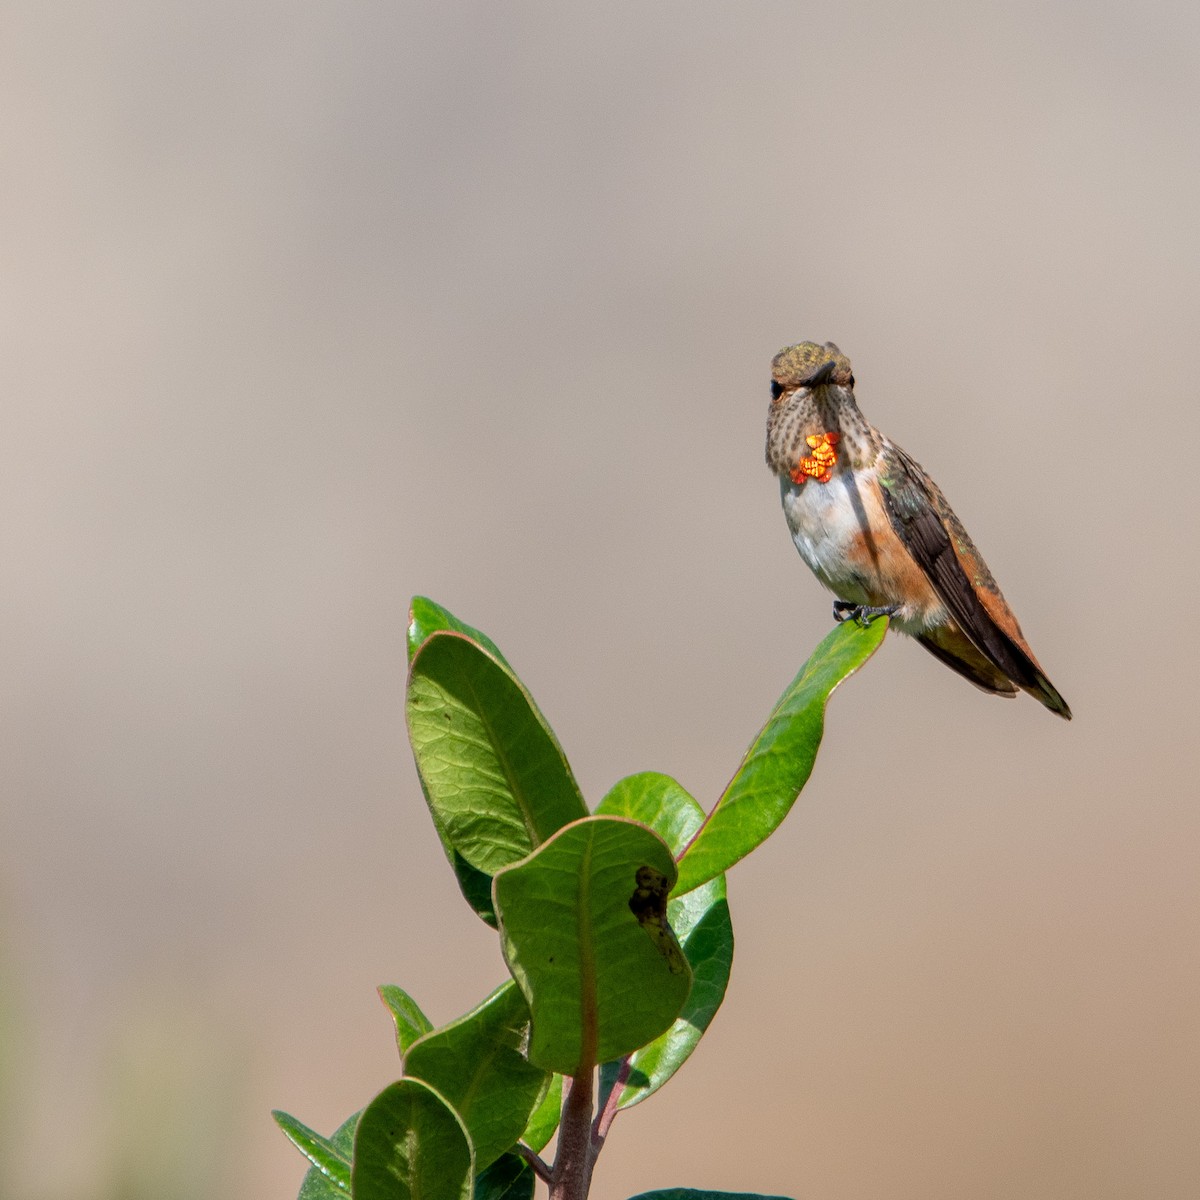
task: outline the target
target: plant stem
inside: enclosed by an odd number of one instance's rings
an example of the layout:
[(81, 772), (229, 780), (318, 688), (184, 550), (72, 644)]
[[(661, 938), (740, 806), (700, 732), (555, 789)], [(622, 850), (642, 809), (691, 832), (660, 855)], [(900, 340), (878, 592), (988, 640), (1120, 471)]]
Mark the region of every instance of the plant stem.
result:
[(550, 1200), (587, 1200), (596, 1156), (602, 1143), (593, 1139), (591, 1126), (594, 1094), (594, 1069), (570, 1078), (561, 1118), (557, 1155), (550, 1181)]
[(618, 1111), (619, 1100), (631, 1071), (631, 1060), (627, 1055), (621, 1062), (615, 1079), (607, 1094), (600, 1097), (600, 1107), (597, 1112), (593, 1126), (593, 1140), (596, 1145), (596, 1154), (601, 1149), (613, 1120)]
[(537, 1177), (548, 1184), (551, 1178), (551, 1169), (538, 1154), (528, 1146), (519, 1142), (516, 1147), (517, 1152), (531, 1167)]

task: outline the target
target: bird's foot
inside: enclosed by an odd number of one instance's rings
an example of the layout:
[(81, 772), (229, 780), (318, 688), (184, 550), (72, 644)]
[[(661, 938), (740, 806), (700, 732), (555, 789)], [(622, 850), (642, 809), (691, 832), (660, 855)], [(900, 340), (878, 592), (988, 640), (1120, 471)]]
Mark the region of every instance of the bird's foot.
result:
[(874, 606), (858, 604), (842, 600), (835, 600), (833, 604), (833, 614), (836, 622), (840, 623), (850, 620), (865, 628), (876, 618), (880, 616), (893, 616), (899, 611), (900, 605)]

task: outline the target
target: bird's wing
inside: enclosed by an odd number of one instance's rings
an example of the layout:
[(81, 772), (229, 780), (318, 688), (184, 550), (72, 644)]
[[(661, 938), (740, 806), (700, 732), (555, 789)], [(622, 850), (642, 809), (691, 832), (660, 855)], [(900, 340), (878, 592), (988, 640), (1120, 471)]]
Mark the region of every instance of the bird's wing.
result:
[(885, 441), (880, 479), (885, 507), (892, 526), (964, 633), (985, 657), (1017, 685), (1037, 692), (1050, 685), (1031, 652), (991, 573), (939, 489), (911, 457), (892, 443)]

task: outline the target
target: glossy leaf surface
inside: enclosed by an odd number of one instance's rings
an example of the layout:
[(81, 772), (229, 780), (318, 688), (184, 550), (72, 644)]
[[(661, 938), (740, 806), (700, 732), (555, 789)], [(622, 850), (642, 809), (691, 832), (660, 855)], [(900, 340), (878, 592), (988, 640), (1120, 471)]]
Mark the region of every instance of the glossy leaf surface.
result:
[(469, 1200), (473, 1173), (472, 1152), (467, 1133), (451, 1107), (430, 1087), (417, 1079), (403, 1079), (384, 1089), (362, 1112), (355, 1137), (352, 1181), (353, 1200)]
[(662, 837), (674, 856), (678, 857), (704, 821), (704, 812), (700, 804), (674, 778), (658, 772), (643, 772), (623, 778), (614, 785), (597, 806), (597, 813), (624, 817), (647, 825)]
[(469, 1014), (416, 1040), (409, 1049), (404, 1062), (405, 1075), (428, 1083), (454, 1108), (466, 1128), (474, 1148), (477, 1171), (489, 1165), (519, 1140), (548, 1083), (548, 1073), (529, 1062), (522, 1051), (528, 1039), (530, 1016), (528, 1005), (516, 984), (510, 979)]
[(509, 1152), (503, 1155), (476, 1176), (472, 1200), (533, 1200), (536, 1178), (530, 1165), (518, 1154)]
[(422, 643), (411, 664), (406, 708), (411, 742), (433, 819), (445, 846), (461, 855), (475, 870), (489, 874), (524, 857), (565, 824), (586, 814), (586, 808), (561, 747), (525, 689), (507, 667), (463, 634), (436, 631)]
[[(485, 649), (502, 664), (507, 666), (507, 661), (495, 643), (484, 633), (462, 621), (447, 610), (426, 597), (416, 596), (411, 602), (407, 635), (407, 655), (410, 662), (426, 639), (435, 632), (450, 631), (461, 633)], [(476, 869), (449, 844), (437, 822), (435, 813), (435, 823), (463, 895), (468, 903), (485, 922), (494, 928), (497, 921), (491, 905), (491, 875)]]
[(563, 1091), (563, 1076), (558, 1074), (553, 1074), (546, 1092), (531, 1116), (521, 1139), (526, 1145), (536, 1153), (540, 1153), (550, 1141), (558, 1127), (561, 1115)]
[(433, 633), (441, 631), (453, 631), (464, 635), (481, 646), (500, 662), (507, 666), (507, 662), (498, 647), (488, 635), (462, 621), (436, 602), (422, 596), (415, 596), (411, 601), (407, 634), (407, 655), (410, 663), (423, 642)]
[(497, 928), (497, 920), (492, 903), (491, 894), (492, 876), (475, 868), (453, 848), (447, 848), (447, 853), (464, 899), (484, 922), (493, 928)]
[(378, 994), (391, 1014), (395, 1025), (398, 1050), (402, 1056), (411, 1044), (433, 1028), (432, 1024), (412, 998), (400, 987), (393, 985), (381, 985), (378, 989)]
[[(723, 875), (669, 904), (668, 915), (693, 972), (693, 985), (682, 1012), (667, 1031), (631, 1055), (617, 1107), (630, 1108), (647, 1098), (666, 1083), (694, 1051), (722, 1003), (729, 980), (734, 940)], [(602, 1085), (606, 1090), (617, 1083), (622, 1064), (618, 1062), (602, 1066)]]
[(342, 1125), (332, 1138), (325, 1138), (285, 1112), (274, 1110), (272, 1116), (283, 1132), (313, 1165), (306, 1175), (299, 1195), (301, 1200), (323, 1200), (349, 1196), (351, 1185), (351, 1163), (354, 1133), (358, 1118), (358, 1113)]
[(668, 1028), (681, 1011), (691, 984), (691, 970), (665, 920), (648, 915), (635, 916), (631, 905), (648, 874), (664, 897), (675, 879), (675, 863), (663, 840), (643, 826), (615, 817), (595, 815), (565, 827), (525, 861), (497, 873), (493, 890), (506, 960), (530, 1005), (533, 1022), (529, 1059), (545, 1068), (570, 1076), (645, 1045)]
[[(719, 877), (668, 904), (668, 918), (693, 971), (693, 985), (683, 1010), (669, 1030), (625, 1060), (607, 1063), (602, 1067), (602, 1088), (607, 1092), (625, 1072), (618, 1107), (625, 1108), (641, 1102), (668, 1081), (694, 1050), (722, 1002), (729, 979), (733, 954), (733, 933), (727, 901), (724, 876)], [(601, 802), (597, 812), (621, 815), (644, 822), (661, 835), (673, 853), (678, 854), (702, 823), (705, 816), (699, 804), (673, 778), (655, 773), (643, 773), (620, 781)]]
[(851, 621), (840, 624), (823, 640), (783, 694), (717, 804), (679, 861), (678, 896), (716, 877), (762, 843), (781, 823), (810, 775), (823, 732), (825, 706), (833, 689), (868, 660), (885, 637), (888, 618), (878, 618), (864, 629)]

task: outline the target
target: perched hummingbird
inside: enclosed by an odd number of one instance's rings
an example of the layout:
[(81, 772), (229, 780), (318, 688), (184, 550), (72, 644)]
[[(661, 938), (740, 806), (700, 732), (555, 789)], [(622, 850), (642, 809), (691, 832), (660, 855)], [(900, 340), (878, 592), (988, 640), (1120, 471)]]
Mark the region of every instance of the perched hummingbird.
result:
[(856, 403), (851, 363), (834, 344), (806, 342), (784, 348), (772, 361), (772, 396), (767, 425), (766, 462), (779, 477), (784, 514), (800, 555), (821, 582), (835, 594), (834, 618), (866, 623), (877, 615), (888, 615), (897, 628), (915, 638), (938, 659), (987, 692), (1009, 697), (1024, 689), (1056, 714), (1070, 720), (1070, 708), (1039, 666), (993, 576), (942, 493), (917, 462), (864, 419)]

